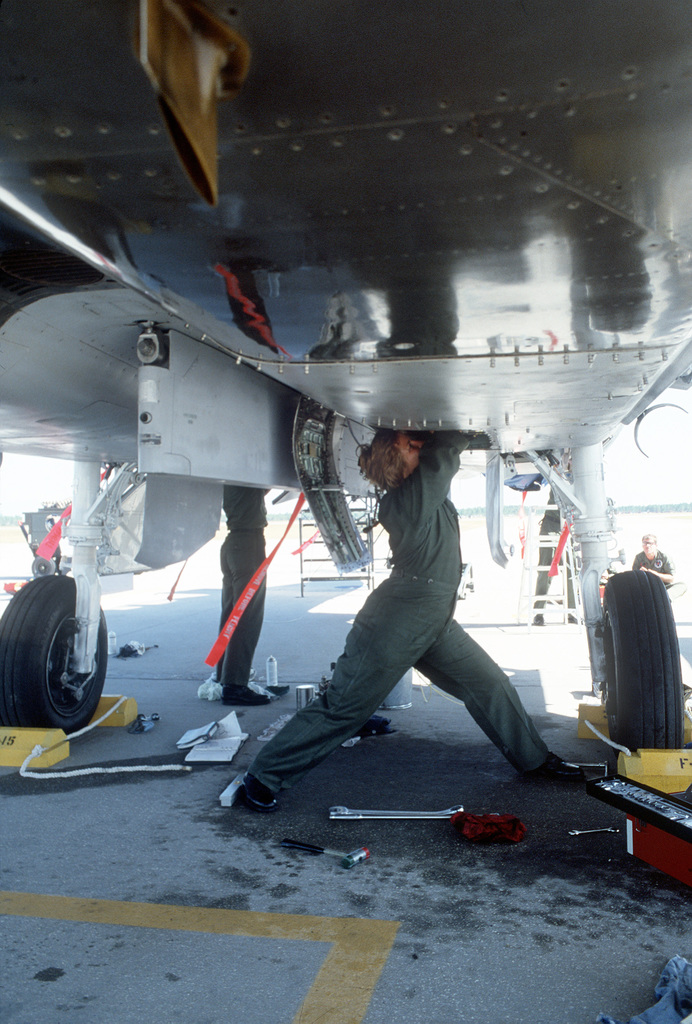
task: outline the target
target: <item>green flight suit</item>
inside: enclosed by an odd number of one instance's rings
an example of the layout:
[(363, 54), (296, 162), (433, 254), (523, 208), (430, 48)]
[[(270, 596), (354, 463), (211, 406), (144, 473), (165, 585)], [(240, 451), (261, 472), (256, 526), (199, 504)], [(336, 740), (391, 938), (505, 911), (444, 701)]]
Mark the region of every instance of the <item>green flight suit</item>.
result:
[[(223, 506), (229, 532), (220, 549), (220, 562), (222, 574), (222, 591), (220, 629), (224, 626), (234, 607), (266, 555), (264, 530), (267, 524), (264, 490), (244, 486), (224, 485)], [(223, 687), (247, 686), (252, 668), (252, 662), (263, 624), (266, 587), (265, 576), (244, 612), (216, 669), (216, 677)]]
[(274, 792), (291, 786), (343, 742), (351, 737), (378, 709), (391, 690), (412, 665), (444, 691), (464, 702), (471, 716), (518, 771), (534, 769), (545, 761), (548, 751), (504, 672), (453, 618), (462, 569), (457, 514), (447, 496), (451, 482), (459, 467), (459, 455), (468, 443), (459, 432), (437, 432), (421, 451), (419, 467), (398, 487), (383, 495), (378, 518), (390, 536), (394, 573), (372, 592), (358, 613), (328, 688), (292, 718), (257, 756), (247, 771)]

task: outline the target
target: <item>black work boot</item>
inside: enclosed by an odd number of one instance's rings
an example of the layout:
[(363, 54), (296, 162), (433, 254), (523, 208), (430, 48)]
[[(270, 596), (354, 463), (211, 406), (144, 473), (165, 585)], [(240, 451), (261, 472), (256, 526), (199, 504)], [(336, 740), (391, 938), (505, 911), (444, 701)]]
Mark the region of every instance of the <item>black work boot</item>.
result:
[(523, 773), (526, 775), (536, 777), (540, 776), (557, 781), (566, 781), (573, 782), (584, 781), (584, 772), (580, 765), (565, 761), (555, 754), (550, 752), (541, 766)]
[(225, 685), (222, 689), (222, 703), (225, 705), (261, 705), (268, 704), (271, 699), (269, 696), (255, 692), (247, 686), (231, 685)]
[(243, 785), (239, 792), (247, 806), (254, 810), (262, 812), (269, 812), (278, 809), (278, 803), (275, 794), (249, 773), (246, 773), (243, 780)]

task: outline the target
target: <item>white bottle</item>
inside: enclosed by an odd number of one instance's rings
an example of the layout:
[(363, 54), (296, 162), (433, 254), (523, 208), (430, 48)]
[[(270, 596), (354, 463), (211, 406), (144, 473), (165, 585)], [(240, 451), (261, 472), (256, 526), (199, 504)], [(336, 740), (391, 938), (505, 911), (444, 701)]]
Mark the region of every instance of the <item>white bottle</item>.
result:
[(115, 631), (108, 631), (108, 656), (116, 655), (118, 651), (117, 644), (117, 637)]
[(272, 686), (276, 686), (278, 681), (278, 671), (277, 662), (274, 656), (268, 656), (266, 663), (266, 683), (267, 687)]

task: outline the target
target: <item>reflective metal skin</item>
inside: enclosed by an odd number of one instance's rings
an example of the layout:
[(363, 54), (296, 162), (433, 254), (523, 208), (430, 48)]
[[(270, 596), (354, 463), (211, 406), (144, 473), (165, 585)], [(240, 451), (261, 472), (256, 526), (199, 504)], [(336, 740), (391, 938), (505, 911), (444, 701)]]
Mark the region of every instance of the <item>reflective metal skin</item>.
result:
[[(507, 459), (526, 458), (546, 472), (586, 546), (584, 592), (595, 683), (603, 676), (597, 580), (606, 564), (612, 518), (600, 480), (603, 443), (643, 413), (667, 386), (692, 382), (691, 22), (678, 0), (635, 0), (623, 6), (587, 0), (574, 8), (549, 1), (444, 4), (443, 0), (281, 4), (260, 0), (231, 7), (216, 0), (68, 0), (56, 5), (4, 0), (0, 6), (0, 375), (0, 447), (8, 451), (136, 464), (141, 471), (288, 488), (299, 486), (289, 439), (300, 395), (313, 400), (343, 421), (408, 429), (456, 428), (478, 432), (487, 451), (492, 548), (498, 562), (506, 558), (498, 504)], [(567, 448), (580, 472), (572, 485), (554, 469)]]
[[(24, 374), (57, 351), (68, 368), (102, 352), (99, 374), (69, 375), (61, 388), (50, 364), (51, 390), (34, 379), (32, 392), (7, 388), (0, 429), (7, 450), (40, 444), (27, 422), (38, 392), (51, 411), (41, 450), (58, 434), (68, 446), (79, 432), (98, 433), (95, 401), (115, 418), (94, 375), (118, 389), (118, 410), (134, 409), (133, 323), (147, 319), (233, 355), (346, 415), (373, 421), (483, 428), (501, 451), (599, 442), (690, 365), (690, 205), (688, 197), (692, 30), (678, 3), (632, 2), (627, 8), (586, 2), (575, 11), (551, 3), (449, 4), (351, 3), (347, 10), (310, 4), (205, 5), (249, 44), (249, 70), (234, 99), (218, 104), (218, 203), (210, 207), (183, 170), (134, 45), (143, 5), (108, 2), (47, 5), (39, 11), (19, 0), (4, 0), (0, 13), (4, 129), (0, 138), (4, 347)], [(28, 257), (47, 248), (76, 253), (104, 276), (71, 302), (78, 284), (35, 284), (32, 297), (58, 292), (31, 328), (10, 322), (31, 296), (26, 279), (44, 278)], [(83, 393), (84, 420), (74, 424), (74, 408)]]

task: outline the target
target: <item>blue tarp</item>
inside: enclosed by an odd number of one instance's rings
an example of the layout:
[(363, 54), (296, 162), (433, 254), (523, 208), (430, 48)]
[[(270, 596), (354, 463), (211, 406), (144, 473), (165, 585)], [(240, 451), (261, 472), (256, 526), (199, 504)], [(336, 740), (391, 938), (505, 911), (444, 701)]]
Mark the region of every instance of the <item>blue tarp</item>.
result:
[[(666, 964), (655, 990), (656, 1004), (630, 1020), (627, 1024), (678, 1024), (692, 1012), (692, 964), (683, 958), (676, 955)], [(596, 1024), (624, 1024), (607, 1014), (599, 1014)]]
[(517, 474), (512, 477), (505, 480), (504, 485), (521, 492), (528, 491), (539, 491), (546, 482), (541, 474)]

